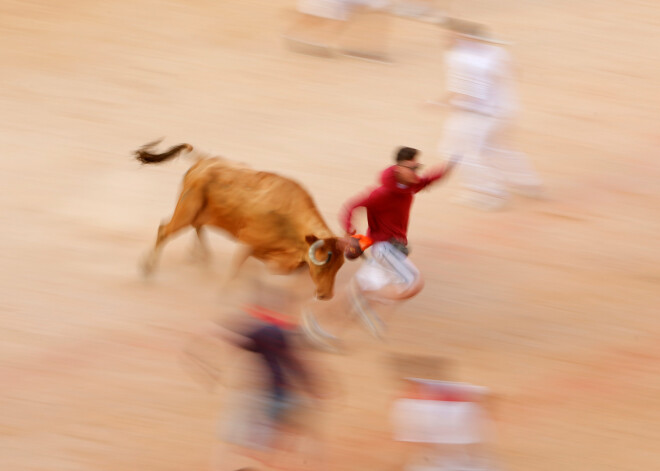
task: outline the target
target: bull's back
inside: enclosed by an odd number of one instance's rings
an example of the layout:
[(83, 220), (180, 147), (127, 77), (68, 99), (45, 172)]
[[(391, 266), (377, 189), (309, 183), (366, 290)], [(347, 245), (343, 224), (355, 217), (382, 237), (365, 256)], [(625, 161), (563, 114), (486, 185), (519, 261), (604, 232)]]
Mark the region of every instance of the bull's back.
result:
[(256, 244), (285, 245), (300, 241), (300, 232), (309, 221), (320, 217), (311, 196), (296, 182), (278, 175), (235, 165), (222, 161), (208, 162), (201, 162), (198, 168), (192, 168), (188, 176), (205, 181), (203, 188), (206, 201), (202, 217), (204, 223), (220, 227), (247, 244)]

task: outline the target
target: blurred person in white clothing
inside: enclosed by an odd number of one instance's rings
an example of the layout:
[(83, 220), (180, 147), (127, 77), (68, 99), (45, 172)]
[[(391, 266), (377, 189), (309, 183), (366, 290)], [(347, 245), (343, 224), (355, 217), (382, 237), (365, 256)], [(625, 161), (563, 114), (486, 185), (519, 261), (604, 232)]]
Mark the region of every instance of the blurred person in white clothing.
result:
[(502, 42), (492, 38), (484, 26), (467, 21), (453, 20), (447, 25), (450, 31), (452, 44), (446, 56), (447, 80), (447, 95), (441, 103), (450, 107), (439, 148), (441, 155), (463, 155), (462, 182), (463, 189), (454, 201), (484, 210), (498, 209), (505, 205), (512, 191), (533, 197), (541, 197), (541, 181), (523, 153), (511, 150), (508, 146), (508, 133), (518, 108), (518, 102), (513, 81), (512, 59)]
[[(377, 61), (387, 61), (386, 44), (388, 25), (386, 14), (390, 4), (390, 0), (298, 0), (298, 6), (299, 18), (284, 35), (284, 39), (294, 48), (298, 45), (308, 46), (326, 55), (332, 55), (339, 53)], [(357, 14), (378, 13), (380, 15), (372, 15), (371, 28), (363, 33), (363, 43), (359, 49), (344, 49), (340, 44), (344, 32)]]

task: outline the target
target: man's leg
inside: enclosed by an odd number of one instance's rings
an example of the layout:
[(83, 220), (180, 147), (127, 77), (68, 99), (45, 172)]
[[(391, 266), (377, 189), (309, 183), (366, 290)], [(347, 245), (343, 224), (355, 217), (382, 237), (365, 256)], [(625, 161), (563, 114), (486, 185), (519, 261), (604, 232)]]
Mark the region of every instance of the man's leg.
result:
[(373, 308), (373, 304), (397, 304), (401, 301), (409, 299), (419, 293), (424, 285), (422, 276), (406, 255), (388, 242), (381, 242), (374, 245), (371, 250), (372, 260), (357, 274), (352, 284), (352, 304), (354, 310), (365, 327), (375, 336), (381, 338), (386, 325)]
[(358, 318), (365, 328), (374, 336), (381, 339), (386, 326), (380, 317), (372, 307), (370, 302), (365, 296), (359, 287), (357, 282), (354, 279), (350, 286), (351, 306), (352, 312), (357, 315)]
[(391, 282), (378, 289), (370, 290), (363, 287), (362, 291), (366, 298), (376, 301), (380, 300), (389, 301), (400, 301), (412, 298), (422, 290), (424, 285), (423, 279), (419, 271), (406, 255), (391, 244), (387, 242), (383, 242), (374, 245), (372, 249), (372, 255), (377, 263), (391, 274)]
[(498, 209), (504, 205), (508, 198), (508, 194), (504, 186), (501, 172), (494, 164), (492, 159), (488, 152), (489, 146), (497, 133), (498, 121), (492, 117), (464, 111), (458, 111), (453, 114), (453, 118), (448, 124), (447, 132), (453, 133), (453, 141), (459, 143), (454, 146), (459, 147), (460, 151), (453, 150), (454, 154), (463, 155), (463, 160), (460, 170), (461, 182), (463, 189), (454, 202), (485, 210), (491, 210)]
[(500, 120), (489, 141), (486, 145), (486, 151), (492, 166), (496, 168), (502, 176), (502, 180), (514, 191), (530, 197), (542, 197), (542, 183), (540, 178), (529, 161), (524, 153), (512, 150), (510, 147), (510, 142), (511, 124), (510, 120)]
[(459, 109), (451, 109), (444, 123), (443, 132), (437, 151), (443, 160), (448, 160), (453, 156), (457, 155), (462, 157), (461, 167), (457, 169), (461, 188), (459, 196), (455, 198), (456, 202), (463, 202), (465, 195), (473, 193), (483, 179), (483, 172), (479, 160), (479, 147), (475, 145), (475, 132), (473, 114)]
[(339, 353), (343, 350), (340, 338), (347, 332), (353, 322), (350, 287), (346, 287), (337, 290), (337, 296), (330, 301), (313, 301), (302, 308), (300, 327), (302, 332), (310, 343), (317, 348), (334, 353)]

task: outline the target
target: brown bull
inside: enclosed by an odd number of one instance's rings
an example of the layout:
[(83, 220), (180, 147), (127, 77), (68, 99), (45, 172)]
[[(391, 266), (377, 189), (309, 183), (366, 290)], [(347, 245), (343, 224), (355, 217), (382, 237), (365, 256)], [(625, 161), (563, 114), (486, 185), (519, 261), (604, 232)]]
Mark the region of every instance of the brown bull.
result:
[[(218, 157), (198, 156), (197, 161), (184, 176), (182, 190), (171, 220), (160, 225), (155, 246), (145, 261), (144, 268), (145, 274), (151, 273), (156, 265), (162, 246), (170, 236), (184, 228), (191, 226), (195, 228), (202, 244), (201, 229), (205, 224), (221, 228), (246, 246), (248, 251), (235, 269), (249, 256), (265, 262), (271, 269), (280, 273), (290, 273), (307, 264), (319, 299), (330, 299), (333, 295), (335, 276), (344, 261), (342, 240), (334, 236), (323, 219), (310, 195), (296, 182), (276, 174), (254, 170)], [(149, 152), (158, 142), (146, 145), (134, 153), (141, 163), (158, 163), (175, 157), (183, 153), (193, 153), (193, 147), (188, 144), (179, 144), (160, 154)]]

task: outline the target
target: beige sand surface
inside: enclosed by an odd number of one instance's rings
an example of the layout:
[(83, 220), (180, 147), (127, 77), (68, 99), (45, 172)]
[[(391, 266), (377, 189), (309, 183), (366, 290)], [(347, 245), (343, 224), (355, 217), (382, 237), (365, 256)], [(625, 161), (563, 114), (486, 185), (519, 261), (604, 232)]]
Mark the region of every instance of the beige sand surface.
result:
[[(139, 145), (163, 135), (171, 145), (182, 141), (299, 179), (312, 191), (324, 215), (337, 231), (336, 213), (345, 199), (372, 181), (398, 144), (420, 147), (431, 164), (445, 112), (422, 105), (442, 91), (442, 36), (436, 27), (399, 19), (392, 23), (390, 50), (395, 63), (386, 66), (345, 57), (330, 59), (292, 53), (284, 48), (279, 34), (294, 20), (294, 2), (281, 0), (172, 1), (150, 0), (76, 1), (0, 1), (0, 168), (2, 212), (0, 292), (0, 469), (9, 471), (110, 470), (206, 470), (225, 389), (209, 395), (181, 369), (179, 355), (190, 331), (231, 304), (220, 288), (234, 245), (220, 236), (213, 236), (214, 260), (206, 267), (189, 260), (190, 233), (169, 244), (156, 277), (147, 283), (138, 275), (137, 262), (152, 242), (158, 222), (171, 214), (186, 160), (141, 169), (129, 153)], [(516, 471), (653, 470), (660, 464), (660, 322), (658, 318), (660, 272), (659, 119), (660, 6), (655, 0), (613, 1), (471, 0), (451, 3), (452, 13), (491, 24), (512, 46), (519, 63), (523, 107), (516, 140), (540, 171), (549, 189), (547, 201), (514, 200), (507, 212), (483, 214), (449, 204), (456, 179), (417, 198), (410, 233), (414, 260), (427, 277), (427, 288), (391, 320), (388, 343), (379, 343), (358, 329), (348, 334), (349, 356), (314, 355), (337, 372), (343, 396), (329, 400), (324, 411), (331, 470), (399, 470), (399, 449), (391, 444), (386, 412), (391, 392), (391, 372), (384, 360), (388, 353), (417, 353), (450, 359), (450, 378), (485, 385), (495, 392), (498, 435), (495, 448), (505, 469)], [(241, 367), (227, 358), (227, 377), (238, 376)], [(357, 264), (342, 270), (339, 283), (345, 283)]]

